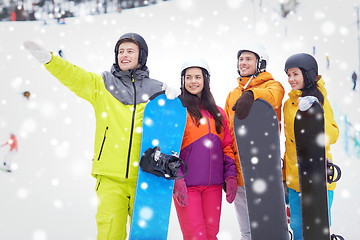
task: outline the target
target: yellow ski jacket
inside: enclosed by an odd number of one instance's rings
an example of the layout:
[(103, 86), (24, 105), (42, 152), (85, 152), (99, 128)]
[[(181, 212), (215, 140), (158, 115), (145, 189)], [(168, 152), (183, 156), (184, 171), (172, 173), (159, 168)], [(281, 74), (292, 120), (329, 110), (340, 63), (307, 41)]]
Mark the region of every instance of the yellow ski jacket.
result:
[(53, 56), (51, 61), (45, 65), (46, 69), (63, 84), (80, 97), (90, 102), (95, 110), (96, 124), (93, 165), (92, 166), (92, 174), (95, 178), (98, 175), (104, 175), (124, 179), (136, 180), (137, 178), (142, 130), (143, 111), (148, 100), (155, 93), (161, 91), (162, 83), (149, 77), (148, 71), (137, 70), (132, 74), (128, 71), (117, 71), (113, 66), (110, 72), (104, 72), (100, 75), (85, 70), (72, 64), (57, 56)]
[[(290, 98), (285, 101), (283, 110), (284, 114), (284, 131), (286, 139), (285, 142), (285, 152), (284, 156), (285, 168), (285, 177), (288, 187), (300, 192), (299, 180), (297, 162), (296, 145), (295, 141), (294, 128), (294, 121), (296, 113), (298, 110), (298, 98), (301, 96), (302, 92), (301, 90), (291, 90), (288, 94)], [(325, 88), (323, 79), (321, 78), (317, 83), (318, 88), (322, 93), (324, 97), (324, 102), (323, 106), (324, 112), (325, 132), (326, 138), (326, 158), (332, 160), (330, 149), (330, 145), (335, 143), (339, 136), (339, 130), (337, 125), (334, 119), (333, 112), (329, 102), (327, 98), (327, 93)], [(336, 182), (328, 185), (328, 190), (334, 190), (336, 186)]]

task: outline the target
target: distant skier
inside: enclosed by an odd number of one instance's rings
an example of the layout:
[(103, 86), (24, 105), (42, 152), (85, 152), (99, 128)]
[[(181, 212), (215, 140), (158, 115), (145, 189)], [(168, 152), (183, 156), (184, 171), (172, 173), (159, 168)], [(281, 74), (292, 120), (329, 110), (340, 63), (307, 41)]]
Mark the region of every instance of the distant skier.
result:
[(57, 18), (57, 23), (61, 25), (67, 24), (66, 23), (65, 18), (61, 17), (59, 18)]
[(356, 87), (357, 79), (357, 75), (355, 71), (354, 71), (352, 75), (353, 87), (353, 91), (355, 91)]
[(11, 169), (11, 160), (13, 157), (18, 151), (18, 144), (17, 139), (15, 135), (15, 134), (10, 133), (10, 137), (5, 143), (0, 146), (2, 147), (8, 145), (9, 145), (10, 148), (8, 153), (4, 156), (3, 165), (10, 173)]
[(357, 158), (360, 158), (360, 131), (357, 131), (354, 137), (354, 150), (355, 148)]
[(30, 92), (28, 91), (24, 91), (23, 94), (23, 95), (28, 101), (30, 98)]
[[(292, 89), (289, 94), (289, 98), (285, 101), (283, 110), (284, 114), (284, 128), (286, 140), (285, 143), (285, 152), (284, 157), (286, 172), (286, 183), (289, 190), (290, 220), (290, 226), (294, 234), (294, 240), (298, 240), (302, 239), (302, 224), (300, 198), (300, 192), (298, 168), (298, 164), (296, 149), (294, 129), (294, 122), (295, 116), (298, 110), (305, 111), (309, 109), (315, 101), (319, 102), (323, 107), (325, 120), (325, 132), (328, 140), (326, 143), (326, 157), (328, 161), (332, 161), (332, 157), (330, 151), (330, 144), (334, 144), (337, 140), (339, 136), (339, 130), (334, 118), (332, 109), (328, 100), (326, 90), (324, 86), (324, 81), (321, 75), (318, 75), (318, 66), (314, 57), (309, 54), (304, 53), (301, 53), (290, 56), (285, 63), (285, 71), (288, 76), (288, 81)], [(330, 211), (334, 195), (335, 183), (328, 184), (329, 218), (331, 219)]]
[(17, 12), (13, 11), (11, 13), (11, 21), (16, 21), (16, 13)]
[(330, 67), (330, 60), (328, 54), (326, 57), (327, 67), (328, 70)]

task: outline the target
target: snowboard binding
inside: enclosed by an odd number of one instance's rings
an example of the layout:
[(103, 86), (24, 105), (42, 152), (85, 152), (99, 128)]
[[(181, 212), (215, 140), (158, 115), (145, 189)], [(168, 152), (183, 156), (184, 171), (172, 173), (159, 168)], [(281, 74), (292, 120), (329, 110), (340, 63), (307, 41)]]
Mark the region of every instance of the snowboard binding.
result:
[[(183, 160), (179, 158), (177, 153), (173, 153), (172, 155), (165, 154), (161, 152), (160, 147), (156, 146), (157, 147), (147, 149), (144, 153), (140, 160), (140, 166), (143, 171), (169, 180), (172, 179), (172, 180), (179, 179), (185, 177), (187, 170), (187, 164)], [(181, 164), (186, 168), (182, 176), (178, 177), (177, 175), (179, 171)]]
[(345, 240), (342, 236), (334, 234), (331, 235), (331, 240)]
[[(330, 183), (337, 182), (341, 177), (341, 171), (340, 167), (334, 164), (330, 161), (328, 159), (327, 164), (327, 179), (328, 183)], [(337, 173), (336, 175), (336, 178), (334, 178), (335, 176), (335, 169)]]

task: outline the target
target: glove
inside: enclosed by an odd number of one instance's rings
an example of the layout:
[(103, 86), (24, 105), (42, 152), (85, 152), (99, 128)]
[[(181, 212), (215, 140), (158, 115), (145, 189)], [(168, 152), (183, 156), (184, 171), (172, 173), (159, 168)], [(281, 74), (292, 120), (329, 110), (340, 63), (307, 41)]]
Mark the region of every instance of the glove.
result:
[(166, 83), (164, 83), (162, 87), (162, 90), (165, 90), (165, 94), (168, 99), (174, 99), (180, 95), (181, 93), (181, 92), (180, 88), (177, 88), (173, 86), (169, 85)]
[(236, 195), (237, 187), (237, 178), (234, 176), (230, 176), (225, 179), (226, 185), (226, 200), (230, 203), (232, 203), (234, 200)]
[(40, 63), (45, 64), (51, 61), (52, 57), (52, 54), (41, 46), (34, 42), (30, 41), (25, 41), (23, 45)]
[(184, 178), (179, 179), (175, 180), (173, 195), (174, 193), (174, 197), (179, 205), (182, 207), (184, 207), (188, 205), (188, 201), (187, 190), (186, 184)]
[(303, 97), (300, 97), (298, 98), (299, 102), (298, 106), (300, 111), (306, 111), (312, 106), (315, 101), (319, 103), (319, 102), (318, 98), (317, 98), (313, 96), (307, 96)]
[(249, 113), (254, 101), (254, 97), (253, 92), (249, 90), (244, 92), (243, 93), (236, 102), (232, 109), (235, 113), (236, 117), (241, 120), (247, 117)]

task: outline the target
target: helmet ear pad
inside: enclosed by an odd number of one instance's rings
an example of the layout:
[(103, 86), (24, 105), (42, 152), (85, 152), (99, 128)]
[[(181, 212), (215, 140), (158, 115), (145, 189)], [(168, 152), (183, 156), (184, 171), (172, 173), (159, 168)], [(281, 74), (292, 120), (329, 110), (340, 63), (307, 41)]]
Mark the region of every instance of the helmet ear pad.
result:
[(306, 70), (303, 68), (299, 68), (301, 71), (303, 75), (304, 83), (304, 88), (307, 89), (311, 87), (316, 81), (316, 76), (317, 76), (315, 72), (315, 70), (311, 69), (310, 70)]
[(259, 69), (258, 67), (259, 71), (262, 71), (266, 69), (266, 60), (262, 59), (261, 60), (259, 59), (260, 64), (259, 62)]
[(186, 69), (184, 69), (183, 71), (182, 69), (181, 76), (181, 89), (184, 89), (185, 87), (185, 75)]

